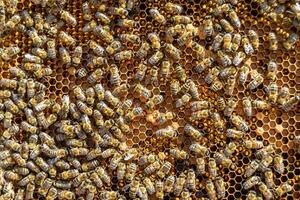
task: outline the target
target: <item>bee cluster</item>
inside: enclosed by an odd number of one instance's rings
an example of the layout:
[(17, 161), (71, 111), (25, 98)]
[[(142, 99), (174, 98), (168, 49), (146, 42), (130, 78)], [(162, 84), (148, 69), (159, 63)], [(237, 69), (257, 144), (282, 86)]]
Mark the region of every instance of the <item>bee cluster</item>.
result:
[[(300, 164), (297, 149), (300, 145), (298, 119), (294, 110), (299, 108), (300, 96), (295, 82), (300, 80), (298, 72), (294, 84), (282, 84), (281, 78), (294, 79), (289, 75), (289, 63), (282, 65), (275, 55), (293, 51), (293, 60), (299, 59), (295, 53), (298, 49), (298, 29), (300, 5), (298, 1), (254, 1), (260, 14), (257, 20), (276, 27), (261, 33), (254, 27), (245, 25), (248, 18), (255, 22), (251, 15), (245, 14), (245, 4), (232, 0), (166, 2), (154, 0), (119, 0), (115, 2), (94, 0), (82, 1), (33, 0), (24, 2), (0, 0), (0, 113), (0, 199), (88, 199), (139, 199), (143, 200), (150, 199), (262, 199), (299, 198), (299, 187)], [(288, 136), (294, 147), (282, 149)], [(261, 53), (268, 52), (272, 55), (256, 61), (256, 58)], [(269, 130), (269, 118), (276, 119)], [(285, 77), (278, 76), (283, 67)]]

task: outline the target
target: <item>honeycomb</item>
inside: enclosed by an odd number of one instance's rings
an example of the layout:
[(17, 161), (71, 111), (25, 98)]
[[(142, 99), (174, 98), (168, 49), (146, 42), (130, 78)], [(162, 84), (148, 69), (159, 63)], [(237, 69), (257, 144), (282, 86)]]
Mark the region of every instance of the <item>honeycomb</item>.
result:
[[(268, 1), (254, 0), (237, 1), (233, 0), (184, 0), (128, 0), (108, 1), (90, 0), (58, 1), (54, 0), (8, 1), (0, 1), (0, 136), (0, 173), (0, 199), (191, 199), (299, 199), (300, 151), (299, 83), (300, 79), (300, 44), (298, 40), (300, 5), (298, 1), (272, 0)], [(235, 51), (225, 49), (232, 47), (235, 34), (240, 34), (242, 41)], [(250, 71), (244, 83), (240, 83), (241, 69), (247, 65)], [(277, 48), (271, 51), (269, 33), (275, 33)], [(55, 57), (51, 57), (49, 41), (54, 41)], [(210, 59), (212, 63), (199, 71), (198, 67)], [(143, 45), (150, 45), (144, 56), (140, 56)], [(278, 88), (275, 92), (275, 101), (272, 101), (272, 84)], [(206, 33), (210, 19), (213, 34)], [(271, 61), (277, 66), (275, 71), (269, 70)], [(219, 102), (222, 98), (225, 102), (225, 112)], [(287, 88), (286, 96), (282, 98), (282, 88)], [(219, 47), (215, 47), (218, 37), (222, 39)], [(112, 42), (119, 42), (120, 47), (112, 47)], [(168, 183), (173, 177), (174, 181), (169, 190)], [(239, 64), (236, 55), (244, 56)], [(250, 29), (257, 35), (251, 38)], [(222, 25), (224, 18), (230, 25)], [(249, 85), (258, 83), (251, 90)], [(162, 52), (162, 58), (158, 58), (158, 52)], [(243, 104), (248, 99), (251, 104)], [(226, 36), (231, 38), (227, 44)], [(287, 104), (292, 98), (294, 103)]]

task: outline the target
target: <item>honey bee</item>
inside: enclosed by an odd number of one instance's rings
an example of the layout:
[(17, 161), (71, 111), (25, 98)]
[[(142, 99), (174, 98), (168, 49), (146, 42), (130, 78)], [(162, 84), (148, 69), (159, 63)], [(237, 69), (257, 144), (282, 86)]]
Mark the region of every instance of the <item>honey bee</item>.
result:
[(67, 190), (63, 190), (59, 192), (58, 195), (58, 199), (69, 199), (67, 200), (75, 199), (75, 194), (72, 192)]
[(274, 198), (273, 194), (269, 188), (267, 187), (265, 183), (261, 182), (258, 184), (258, 188), (260, 192), (261, 192), (265, 199), (272, 199)]
[(244, 132), (238, 130), (232, 129), (227, 129), (226, 133), (227, 137), (235, 139), (239, 139), (243, 138), (244, 134)]
[(144, 111), (143, 110), (141, 107), (136, 107), (134, 108), (130, 111), (130, 112), (125, 115), (126, 120), (130, 122), (131, 121), (132, 121), (141, 116), (142, 116)]
[(63, 10), (62, 10), (60, 14), (61, 15), (61, 19), (63, 19), (67, 24), (73, 26), (71, 27), (75, 27), (77, 25), (77, 21), (75, 17), (67, 11)]
[(25, 194), (25, 199), (34, 199), (33, 194), (34, 194), (35, 186), (33, 183), (29, 183), (28, 185), (27, 183)]
[(123, 50), (123, 51), (116, 53), (114, 57), (116, 61), (121, 62), (125, 60), (130, 60), (132, 58), (133, 54), (131, 50)]
[(222, 27), (222, 28), (226, 31), (224, 32), (231, 33), (235, 30), (234, 29), (230, 23), (225, 19), (221, 19), (220, 22), (220, 23)]
[(108, 55), (112, 55), (114, 54), (122, 48), (122, 45), (120, 41), (116, 40), (113, 41), (113, 42), (108, 45), (105, 49), (105, 50)]
[(212, 50), (216, 52), (220, 50), (221, 48), (222, 43), (224, 38), (223, 39), (223, 35), (221, 35), (220, 33), (216, 35), (213, 41), (212, 46)]
[(100, 166), (98, 167), (97, 167), (95, 171), (96, 171), (101, 180), (109, 186), (111, 185), (111, 179), (109, 175), (108, 174), (105, 169)]
[(255, 70), (251, 70), (253, 71), (250, 71), (250, 75), (252, 79), (252, 81), (248, 84), (248, 88), (251, 90), (253, 90), (257, 88), (257, 87), (263, 83), (264, 79), (262, 75)]
[[(19, 186), (23, 186), (23, 187), (27, 185), (29, 182), (33, 182), (35, 178), (35, 175), (31, 174), (28, 175), (21, 179), (18, 183)], [(10, 173), (10, 171), (7, 172)]]
[(48, 191), (46, 198), (48, 200), (53, 200), (57, 198), (58, 196), (58, 192), (56, 188), (52, 186)]
[(235, 52), (239, 49), (242, 37), (239, 33), (235, 33), (233, 36), (232, 40), (231, 49), (232, 52)]
[(48, 55), (46, 51), (44, 49), (37, 47), (35, 48), (33, 48), (31, 52), (33, 53), (31, 54), (35, 54), (34, 55), (39, 57), (43, 59), (46, 59)]
[(177, 76), (180, 81), (185, 81), (187, 77), (186, 73), (184, 69), (180, 64), (176, 64), (175, 69)]
[(109, 107), (107, 106), (105, 102), (102, 101), (98, 103), (97, 106), (97, 107), (100, 111), (100, 112), (106, 116), (110, 117), (114, 115), (114, 111)]
[(19, 109), (17, 105), (10, 99), (6, 99), (3, 104), (7, 111), (11, 112), (11, 113), (15, 114), (19, 112)]
[(253, 46), (252, 45), (247, 37), (248, 36), (244, 36), (243, 38), (242, 36), (242, 40), (241, 42), (245, 52), (247, 55), (252, 55), (254, 52)]
[(222, 51), (218, 51), (217, 53), (218, 57), (220, 60), (221, 64), (225, 67), (232, 64), (232, 61), (229, 56)]
[(193, 37), (193, 33), (190, 31), (185, 31), (177, 40), (178, 43), (180, 47), (185, 46), (192, 46), (194, 51), (198, 52), (196, 51), (198, 50), (203, 50), (202, 46), (201, 46), (196, 42), (192, 41)]
[(277, 104), (278, 103), (281, 105), (286, 102), (287, 99), (289, 95), (289, 91), (288, 87), (284, 86), (280, 89), (280, 90), (278, 94)]
[(95, 18), (99, 20), (102, 24), (106, 25), (110, 23), (111, 21), (109, 17), (105, 14), (101, 12), (100, 13), (99, 11), (95, 13)]
[(187, 152), (183, 150), (179, 150), (178, 148), (173, 148), (175, 149), (170, 149), (170, 155), (176, 159), (180, 160), (184, 160), (188, 158), (188, 154)]
[[(141, 59), (146, 57), (148, 53), (148, 52), (150, 49), (151, 48), (149, 43), (147, 42), (143, 42), (140, 47), (138, 51), (136, 52), (136, 56)], [(159, 46), (160, 44), (158, 40)]]
[(254, 49), (258, 49), (259, 45), (259, 38), (257, 33), (253, 30), (249, 30), (248, 35), (249, 33), (249, 38), (254, 48)]
[(232, 96), (234, 91), (236, 81), (235, 78), (236, 80), (235, 76), (232, 76), (228, 77), (226, 85), (224, 89), (225, 90), (225, 94), (230, 95), (228, 96)]
[(204, 135), (205, 134), (201, 132), (195, 128), (191, 125), (190, 124), (186, 124), (184, 128), (185, 133), (190, 136), (192, 137), (197, 141), (203, 137)]
[(230, 119), (232, 123), (237, 129), (241, 131), (246, 132), (250, 129), (249, 128), (246, 122), (246, 121), (243, 120), (243, 118), (237, 115), (231, 115)]
[(270, 99), (271, 103), (275, 103), (277, 102), (278, 94), (278, 87), (276, 83), (275, 82), (271, 82), (268, 87), (268, 93), (269, 101)]
[(169, 13), (174, 14), (172, 13), (177, 14), (181, 14), (183, 11), (183, 9), (180, 5), (169, 2), (165, 4), (164, 9)]
[(129, 42), (135, 44), (139, 44), (141, 41), (139, 36), (134, 34), (121, 34), (119, 37), (122, 42), (124, 43)]
[(266, 155), (268, 156), (263, 157), (258, 169), (259, 170), (263, 172), (264, 172), (268, 169), (269, 165), (273, 162), (273, 157), (270, 155)]
[(273, 173), (271, 169), (268, 169), (264, 172), (265, 182), (267, 186), (267, 187), (271, 189), (275, 187), (274, 179), (273, 177)]
[(156, 51), (148, 60), (148, 61), (150, 64), (155, 66), (156, 65), (163, 59), (164, 55), (161, 51)]
[(83, 15), (83, 19), (88, 21), (92, 19), (91, 10), (90, 6), (88, 2), (84, 2), (82, 6)]
[(223, 48), (225, 51), (226, 52), (230, 52), (232, 48), (232, 35), (230, 33), (226, 33), (223, 38)]
[(246, 57), (245, 53), (243, 52), (238, 52), (234, 58), (233, 59), (232, 63), (236, 66), (240, 65)]
[(191, 190), (195, 190), (196, 188), (196, 175), (193, 169), (189, 169), (187, 173), (187, 177), (186, 184), (187, 188)]
[[(148, 36), (148, 40), (150, 41), (151, 45), (152, 48), (157, 50), (160, 49), (161, 45), (160, 39), (158, 35), (156, 34), (158, 33), (152, 32), (154, 33), (149, 33)], [(145, 45), (148, 43), (144, 43)]]
[(118, 162), (117, 171), (117, 179), (119, 180), (123, 180), (124, 177), (126, 172), (126, 164), (125, 164), (121, 162), (119, 164)]
[[(130, 163), (127, 168), (126, 171), (125, 177), (127, 182), (129, 182), (129, 183), (133, 180), (137, 170), (137, 165), (134, 163)], [(145, 167), (145, 169), (144, 172), (146, 169)]]
[(89, 105), (93, 105), (95, 101), (95, 95), (96, 95), (95, 91), (93, 87), (89, 87), (89, 89), (88, 87), (85, 93), (86, 93), (86, 101)]
[(205, 56), (205, 47), (196, 42), (192, 41), (191, 46), (192, 50), (196, 53), (197, 57), (198, 58), (199, 58), (203, 59)]
[(214, 154), (214, 158), (217, 164), (220, 164), (225, 167), (231, 167), (233, 163), (232, 163), (231, 159), (228, 158), (222, 153), (217, 152)]
[(124, 8), (120, 7), (110, 7), (110, 8), (109, 10), (112, 15), (120, 16), (124, 16), (123, 17), (128, 15), (128, 11)]
[(175, 195), (175, 196), (179, 196), (183, 189), (186, 183), (186, 175), (183, 173), (181, 173), (176, 179), (176, 181), (174, 185), (173, 191)]
[(105, 100), (104, 99), (105, 91), (102, 85), (102, 84), (99, 83), (94, 86), (94, 87), (96, 95), (99, 101)]
[(274, 153), (275, 151), (275, 150), (273, 145), (269, 145), (261, 149), (256, 152), (256, 157), (260, 159), (262, 159), (269, 155)]
[(188, 24), (191, 24), (192, 22), (191, 18), (187, 16), (181, 15), (174, 15), (171, 19), (171, 20), (175, 25), (180, 24), (186, 24), (184, 25)]
[(227, 157), (231, 157), (234, 152), (235, 152), (237, 148), (237, 144), (235, 142), (231, 142), (225, 147), (224, 151), (224, 155)]
[(196, 112), (193, 112), (190, 118), (191, 121), (194, 121), (208, 118), (210, 115), (210, 111), (207, 109), (199, 111)]
[(242, 102), (243, 106), (243, 110), (245, 114), (249, 117), (253, 116), (252, 115), (252, 103), (249, 97), (244, 97)]
[(56, 44), (54, 40), (50, 40), (48, 41), (47, 42), (47, 56), (51, 59), (55, 59), (57, 54), (56, 51)]
[(16, 194), (14, 199), (17, 200), (21, 200), (25, 199), (25, 189), (18, 189), (17, 193)]
[(148, 73), (149, 74), (147, 79), (146, 77), (146, 84), (153, 83), (153, 85), (157, 86), (158, 84), (158, 69), (155, 67), (154, 67), (150, 69)]
[(248, 75), (250, 71), (249, 65), (247, 64), (246, 63), (249, 61), (247, 60), (245, 64), (241, 67), (239, 73), (239, 81), (241, 85), (242, 83), (242, 85), (246, 82)]
[(37, 127), (32, 125), (25, 121), (21, 122), (21, 127), (20, 125), (21, 130), (22, 130), (29, 133), (33, 134), (37, 132), (38, 130), (38, 128)]
[(8, 20), (7, 21), (5, 25), (5, 29), (7, 30), (11, 30), (15, 28), (21, 21), (21, 18), (19, 14), (15, 14)]
[(256, 192), (251, 190), (247, 195), (246, 200), (254, 200), (258, 199), (258, 200), (262, 199), (259, 195), (258, 197)]
[(264, 146), (262, 141), (252, 140), (244, 140), (243, 143), (244, 141), (244, 146), (249, 149), (259, 149), (264, 147), (262, 146)]
[(100, 39), (109, 44), (111, 44), (114, 40), (114, 39), (111, 33), (103, 28), (102, 26), (97, 26), (96, 28), (95, 26), (94, 33), (94, 34), (100, 37)]
[(114, 191), (108, 191), (104, 190), (106, 191), (101, 191), (100, 196), (99, 194), (100, 199), (114, 200), (118, 198), (117, 197), (118, 193)]
[(151, 8), (149, 11), (150, 15), (154, 20), (160, 24), (164, 24), (166, 23), (166, 19), (165, 18), (157, 9)]
[(42, 158), (41, 157), (37, 157), (35, 160), (35, 164), (39, 167), (45, 172), (48, 172), (50, 167), (48, 163)]
[(75, 44), (75, 40), (76, 39), (72, 38), (72, 36), (63, 31), (60, 31), (60, 33), (58, 35), (59, 40), (65, 44), (67, 46), (71, 46)]
[(219, 177), (217, 177), (214, 182), (216, 187), (217, 195), (218, 198), (224, 198), (225, 196), (225, 184), (223, 178)]
[(64, 64), (70, 64), (71, 60), (71, 58), (69, 53), (65, 47), (61, 46), (59, 49), (59, 53), (62, 61)]
[(297, 33), (293, 33), (291, 34), (290, 34), (288, 38), (283, 42), (283, 45), (286, 50), (290, 50), (290, 49), (294, 48), (295, 43), (299, 40), (299, 37)]
[(29, 37), (32, 41), (32, 43), (33, 45), (38, 47), (42, 45), (43, 44), (43, 40), (42, 39), (38, 34), (38, 33), (36, 29), (32, 28), (31, 30), (27, 32), (27, 33)]
[(257, 109), (258, 110), (269, 110), (271, 105), (266, 102), (267, 101), (261, 100), (257, 100), (257, 99), (253, 101), (253, 107)]
[(177, 137), (178, 133), (176, 129), (175, 129), (171, 126), (167, 126), (166, 128), (160, 129), (155, 132), (155, 135), (159, 136), (157, 137), (161, 137), (172, 138)]
[(280, 174), (282, 174), (284, 171), (284, 166), (283, 159), (281, 155), (277, 155), (275, 156), (274, 157), (274, 170)]
[(185, 25), (183, 24), (177, 24), (177, 25), (169, 27), (166, 31), (166, 34), (168, 38), (173, 38), (174, 36), (181, 35), (185, 30)]
[(243, 188), (247, 190), (251, 188), (256, 185), (257, 185), (261, 182), (261, 178), (257, 176), (253, 176), (249, 178), (243, 183)]
[(267, 39), (268, 39), (270, 47), (269, 45), (269, 48), (270, 50), (274, 51), (278, 49), (278, 43), (277, 38), (274, 32), (270, 32), (268, 35)]
[(230, 12), (229, 11), (231, 8), (230, 4), (224, 4), (226, 3), (222, 0), (221, 1), (217, 0), (216, 2), (218, 5), (214, 11), (214, 13), (212, 13), (216, 16), (219, 16), (223, 14), (224, 13)]
[(98, 69), (97, 69), (90, 74), (87, 79), (88, 82), (92, 84), (93, 83), (95, 83), (102, 78), (103, 72), (99, 67)]
[(217, 193), (215, 189), (215, 187), (212, 181), (210, 180), (209, 179), (206, 183), (205, 188), (207, 192), (209, 199), (217, 199)]
[(157, 105), (161, 104), (162, 103), (164, 99), (162, 95), (154, 95), (153, 97), (146, 102), (145, 107), (147, 110), (151, 110), (152, 109)]
[[(42, 62), (41, 58), (37, 56), (31, 55), (33, 54), (25, 53), (23, 61), (26, 62), (38, 64), (41, 64)], [(27, 68), (30, 70), (31, 69), (36, 71), (38, 69), (38, 65), (28, 65), (26, 66), (30, 68)]]
[(37, 112), (41, 112), (45, 110), (45, 109), (51, 105), (51, 101), (48, 99), (46, 99), (42, 101), (34, 106), (34, 110)]
[(206, 147), (201, 145), (197, 143), (194, 143), (190, 145), (189, 149), (190, 151), (195, 153), (196, 155), (203, 156), (208, 156), (209, 152), (209, 151)]
[(224, 128), (224, 122), (221, 118), (220, 114), (217, 112), (213, 112), (211, 113), (210, 114), (210, 115), (213, 120), (213, 124), (215, 128), (219, 130), (223, 130)]
[(171, 44), (165, 44), (164, 48), (167, 54), (169, 54), (172, 58), (176, 60), (180, 59), (181, 51)]
[(93, 112), (92, 108), (91, 108), (83, 102), (79, 100), (77, 100), (76, 104), (78, 109), (83, 113), (89, 116), (90, 116), (94, 113)]
[(232, 25), (236, 28), (240, 28), (241, 26), (241, 22), (236, 12), (232, 9), (231, 8), (228, 12), (228, 16)]
[(137, 70), (135, 74), (135, 79), (139, 81), (142, 81), (144, 78), (146, 73), (147, 67), (145, 64), (147, 63), (141, 63), (137, 66)]
[(283, 106), (281, 106), (284, 111), (288, 111), (292, 109), (294, 106), (295, 105), (299, 104), (297, 103), (300, 102), (300, 96), (294, 96), (292, 97), (291, 97), (285, 101), (282, 105)]
[(210, 102), (205, 100), (201, 100), (199, 101), (195, 101), (191, 103), (191, 109), (193, 112), (206, 109), (209, 109), (211, 106)]
[(176, 99), (175, 106), (177, 108), (179, 108), (188, 104), (188, 103), (191, 99), (192, 98), (190, 94), (184, 94), (182, 97), (177, 100)]
[(138, 192), (140, 186), (140, 182), (137, 178), (133, 180), (132, 180), (130, 184), (129, 195), (130, 198), (135, 198)]
[(203, 30), (205, 37), (210, 37), (212, 36), (214, 32), (212, 19), (211, 16), (207, 16), (207, 18), (206, 16), (203, 22)]
[(81, 46), (77, 46), (74, 51), (74, 53), (72, 59), (72, 63), (76, 66), (78, 66), (79, 65), (81, 61), (82, 55), (83, 51), (82, 53), (82, 48)]
[(235, 98), (229, 98), (226, 106), (224, 111), (224, 115), (228, 117), (231, 116), (237, 105), (237, 102)]
[(134, 87), (134, 92), (136, 92), (139, 96), (140, 100), (144, 101), (149, 100), (152, 96), (152, 95), (151, 91), (147, 89), (147, 88), (140, 84), (136, 84), (135, 89)]
[(281, 197), (285, 194), (288, 193), (293, 190), (293, 187), (289, 184), (285, 182), (286, 183), (282, 183), (279, 187), (275, 189), (275, 194), (276, 198), (280, 198)]
[(102, 56), (104, 55), (104, 51), (105, 51), (103, 47), (96, 43), (95, 41), (91, 40), (90, 40), (88, 44), (89, 48), (93, 50), (94, 53), (98, 56)]

